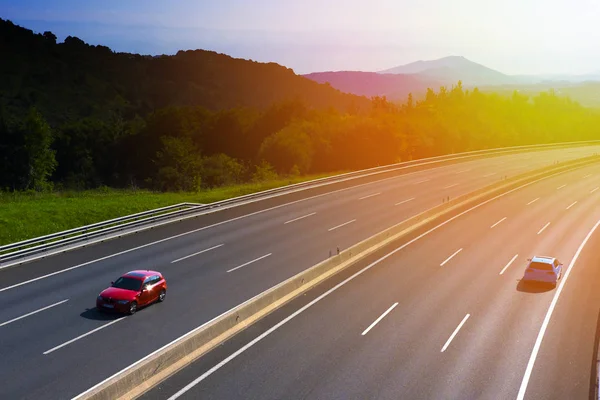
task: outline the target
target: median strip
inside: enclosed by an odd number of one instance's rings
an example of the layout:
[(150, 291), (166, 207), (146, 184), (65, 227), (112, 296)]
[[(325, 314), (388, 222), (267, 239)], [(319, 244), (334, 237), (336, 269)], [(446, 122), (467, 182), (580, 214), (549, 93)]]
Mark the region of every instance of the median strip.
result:
[(503, 180), (465, 195), (460, 196), (403, 221), (347, 249), (269, 289), (168, 344), (76, 397), (75, 399), (104, 399), (135, 398), (158, 384), (236, 334), (295, 298), (359, 261), (411, 234), (417, 230), (428, 227), (443, 218), (447, 218), (425, 232), (396, 248), (391, 252), (356, 273), (288, 317), (214, 367), (204, 375), (208, 376), (235, 357), (291, 319), (345, 284), (412, 243), (467, 213), (506, 195), (550, 177), (598, 162), (600, 157), (593, 156), (557, 165), (553, 165)]

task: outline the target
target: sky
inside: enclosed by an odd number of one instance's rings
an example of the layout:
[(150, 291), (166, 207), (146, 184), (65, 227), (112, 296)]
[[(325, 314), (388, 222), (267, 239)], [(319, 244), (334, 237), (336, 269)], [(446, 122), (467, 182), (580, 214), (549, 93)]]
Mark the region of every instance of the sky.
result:
[(600, 1), (594, 0), (276, 0), (108, 0), (101, 1), (72, 0), (0, 0), (0, 17), (37, 32), (53, 31), (61, 41), (70, 34), (92, 44), (103, 44), (114, 50), (147, 54), (173, 54), (182, 49), (205, 49), (262, 62), (277, 62), (301, 74), (319, 71), (355, 70), (378, 71), (419, 60), (435, 59), (452, 55), (459, 55), (507, 74), (583, 74), (600, 72)]

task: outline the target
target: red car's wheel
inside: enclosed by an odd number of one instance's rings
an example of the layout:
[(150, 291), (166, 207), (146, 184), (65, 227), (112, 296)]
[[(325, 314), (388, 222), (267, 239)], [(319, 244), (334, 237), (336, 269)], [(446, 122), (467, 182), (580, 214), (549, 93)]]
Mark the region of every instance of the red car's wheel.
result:
[(134, 301), (130, 303), (128, 314), (131, 315), (135, 314), (135, 313), (137, 310), (137, 303), (138, 302)]
[(160, 293), (158, 299), (159, 302), (163, 302), (165, 300), (166, 294), (166, 290), (162, 289)]

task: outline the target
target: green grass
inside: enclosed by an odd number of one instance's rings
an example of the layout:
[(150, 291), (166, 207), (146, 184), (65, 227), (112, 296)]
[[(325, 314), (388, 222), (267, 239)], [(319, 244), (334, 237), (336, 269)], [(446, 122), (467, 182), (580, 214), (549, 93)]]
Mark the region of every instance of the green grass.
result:
[(0, 245), (11, 243), (131, 214), (184, 202), (201, 203), (205, 204), (314, 179), (335, 175), (333, 174), (297, 177), (250, 184), (244, 184), (207, 190), (196, 193), (160, 193), (138, 190), (129, 190), (103, 189), (76, 192), (44, 193), (0, 193)]

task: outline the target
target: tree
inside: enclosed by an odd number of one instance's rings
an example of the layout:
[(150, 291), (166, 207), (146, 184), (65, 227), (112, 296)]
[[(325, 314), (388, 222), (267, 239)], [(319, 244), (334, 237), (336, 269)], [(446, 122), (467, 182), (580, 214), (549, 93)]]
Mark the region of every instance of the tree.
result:
[(31, 109), (21, 128), (24, 139), (24, 145), (28, 160), (28, 176), (26, 186), (27, 189), (34, 189), (38, 191), (46, 190), (52, 186), (48, 183), (48, 179), (54, 171), (56, 167), (55, 151), (51, 149), (53, 138), (52, 132), (49, 126), (40, 113), (35, 109)]
[(202, 160), (198, 150), (189, 137), (179, 138), (168, 136), (161, 137), (162, 149), (156, 155), (156, 162), (158, 171), (155, 183), (155, 187), (164, 191), (196, 191), (201, 189), (202, 179)]
[(310, 170), (314, 153), (312, 141), (309, 133), (312, 129), (311, 124), (306, 122), (294, 123), (274, 134), (265, 140), (260, 149), (260, 157), (270, 163), (280, 173), (289, 173), (294, 166), (302, 173), (306, 173)]
[(43, 34), (43, 37), (52, 44), (56, 44), (57, 39), (56, 35), (49, 31), (45, 31)]

